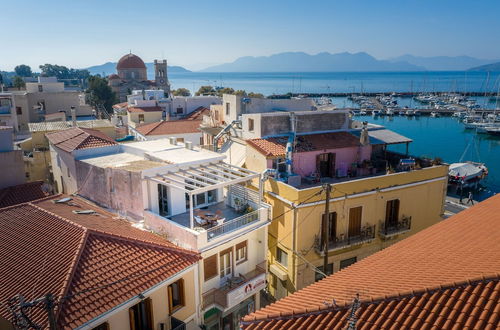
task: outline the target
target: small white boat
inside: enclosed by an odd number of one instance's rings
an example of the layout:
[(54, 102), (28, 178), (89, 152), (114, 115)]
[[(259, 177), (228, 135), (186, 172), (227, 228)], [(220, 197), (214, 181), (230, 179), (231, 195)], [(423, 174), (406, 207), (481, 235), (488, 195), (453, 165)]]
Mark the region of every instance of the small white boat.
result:
[(437, 112), (433, 111), (432, 111), (430, 115), (430, 116), (435, 118), (440, 116), (439, 115)]
[(413, 114), (415, 115), (413, 116), (421, 116), (421, 111), (419, 110), (414, 110)]
[(487, 127), (489, 128), (485, 128), (485, 129), (487, 133), (488, 134), (494, 136), (500, 136), (500, 127)]
[(391, 116), (395, 115), (394, 114), (394, 110), (391, 109), (387, 109), (386, 111), (386, 115)]
[(372, 113), (373, 116), (376, 117), (374, 116), (379, 116), (380, 112), (379, 110), (373, 110)]
[(405, 116), (413, 116), (414, 115), (414, 111), (410, 109), (408, 110), (407, 110), (405, 114), (407, 115)]
[(450, 164), (449, 169), (449, 184), (453, 184), (460, 185), (463, 187), (475, 187), (483, 179), (488, 175), (488, 170), (484, 164), (480, 163), (472, 162), (468, 161), (463, 163), (456, 163)]

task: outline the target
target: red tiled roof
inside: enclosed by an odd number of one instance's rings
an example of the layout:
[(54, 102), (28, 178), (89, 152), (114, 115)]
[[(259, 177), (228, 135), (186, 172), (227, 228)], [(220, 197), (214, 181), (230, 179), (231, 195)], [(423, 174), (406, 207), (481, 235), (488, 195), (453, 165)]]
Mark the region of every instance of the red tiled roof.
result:
[(339, 306), (350, 305), (355, 294), (359, 293), (364, 305), (358, 313), (358, 317), (362, 315), (363, 329), (381, 328), (401, 328), (401, 321), (405, 327), (417, 329), (426, 327), (443, 328), (468, 328), (484, 329), (488, 323), (491, 329), (500, 326), (500, 287), (498, 283), (500, 276), (500, 195), (491, 198), (364, 259), (341, 271), (301, 290), (244, 318), (246, 329), (283, 327), (285, 323), (279, 322), (279, 318), (287, 319), (294, 325), (287, 328), (305, 328), (323, 319), (330, 328), (340, 327), (344, 320), (340, 312), (333, 321), (328, 314), (325, 303), (335, 301)]
[(75, 150), (93, 148), (115, 145), (117, 144), (114, 140), (105, 134), (99, 131), (90, 129), (76, 127), (56, 132), (46, 134), (46, 136), (53, 145), (65, 151), (70, 152)]
[[(323, 133), (297, 136), (296, 143), (295, 152), (304, 152), (328, 149), (335, 149), (359, 146), (359, 138), (347, 132), (333, 132), (331, 133)], [(253, 139), (247, 140), (247, 143), (266, 156), (278, 157), (276, 156), (283, 156), (287, 153), (285, 151), (288, 137), (270, 137), (272, 138), (260, 139)]]
[(208, 115), (210, 113), (210, 109), (209, 109), (205, 107), (201, 106), (197, 108), (192, 112), (184, 117), (183, 119), (188, 120), (202, 120), (204, 115)]
[(116, 66), (117, 70), (124, 69), (146, 69), (146, 68), (145, 64), (141, 58), (136, 55), (129, 53), (131, 54), (127, 54), (122, 57), (121, 57)]
[(162, 121), (148, 124), (144, 124), (136, 128), (137, 131), (143, 135), (166, 135), (177, 134), (196, 133), (200, 132), (199, 128), (202, 121), (200, 120), (175, 120), (171, 121)]
[(48, 196), (48, 194), (42, 190), (43, 181), (36, 181), (13, 186), (0, 189), (0, 208), (6, 207), (39, 199)]
[(154, 112), (162, 112), (163, 110), (162, 108), (158, 106), (146, 107), (131, 106), (129, 107), (128, 107), (127, 111), (131, 113)]
[(108, 80), (116, 79), (120, 79), (120, 77), (116, 74), (112, 74), (108, 76)]
[(123, 103), (118, 103), (113, 105), (112, 108), (117, 109), (126, 108), (128, 106), (128, 102), (121, 102)]
[[(196, 263), (199, 259), (199, 255), (179, 248), (154, 234), (134, 228), (126, 221), (115, 218), (114, 215), (76, 197), (67, 204), (52, 201), (66, 196), (59, 196), (6, 208), (0, 210), (0, 272), (2, 276), (0, 283), (0, 316), (10, 320), (12, 316), (5, 304), (6, 300), (20, 293), (29, 301), (41, 297), (48, 293), (56, 295), (59, 303), (56, 309), (58, 327), (64, 329), (73, 329), (87, 322), (136, 296), (146, 290)], [(46, 312), (41, 308), (30, 308), (31, 319), (45, 328), (47, 324)], [(91, 209), (97, 211), (96, 215), (77, 215), (71, 211)]]

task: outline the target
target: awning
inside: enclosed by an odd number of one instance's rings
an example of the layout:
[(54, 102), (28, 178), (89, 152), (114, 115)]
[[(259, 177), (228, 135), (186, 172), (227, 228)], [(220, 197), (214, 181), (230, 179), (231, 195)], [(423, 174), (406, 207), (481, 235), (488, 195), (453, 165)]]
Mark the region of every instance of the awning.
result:
[(383, 142), (383, 144), (395, 144), (408, 143), (412, 142), (412, 140), (406, 137), (392, 131), (388, 129), (378, 129), (374, 130), (369, 130), (368, 133), (371, 139), (375, 139)]
[(222, 127), (206, 127), (202, 126), (198, 128), (200, 129), (199, 130), (203, 132), (209, 134), (207, 135), (215, 136), (220, 133), (223, 129)]
[(173, 172), (158, 174), (153, 177), (149, 177), (148, 179), (155, 182), (169, 187), (175, 189), (182, 190), (190, 195), (197, 194), (235, 184), (248, 181), (252, 179), (260, 177), (259, 173), (243, 168), (222, 162), (217, 162), (198, 166), (194, 166)]

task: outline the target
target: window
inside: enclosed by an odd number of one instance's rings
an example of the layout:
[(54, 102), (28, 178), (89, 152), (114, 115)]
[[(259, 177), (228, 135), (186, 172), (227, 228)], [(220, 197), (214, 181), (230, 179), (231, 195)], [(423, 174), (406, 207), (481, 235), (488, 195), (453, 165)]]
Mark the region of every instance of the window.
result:
[(183, 108), (181, 107), (177, 107), (176, 110), (176, 114), (183, 114)]
[(153, 323), (152, 306), (152, 302), (150, 298), (146, 298), (146, 299), (135, 305), (129, 309), (129, 313), (130, 329), (133, 330), (154, 330)]
[(158, 197), (159, 213), (161, 216), (165, 216), (169, 214), (168, 192), (168, 187), (161, 184), (158, 184)]
[(184, 138), (177, 138), (177, 142), (182, 143), (184, 143)]
[(226, 110), (225, 111), (226, 115), (229, 115), (230, 111), (230, 103), (226, 103)]
[(43, 85), (38, 85), (38, 92), (43, 92)]
[(238, 264), (243, 262), (247, 260), (247, 241), (245, 241), (237, 244), (236, 245), (236, 263)]
[(349, 223), (348, 236), (349, 238), (359, 236), (361, 231), (362, 206), (359, 207), (351, 208), (349, 212)]
[(386, 228), (389, 227), (394, 227), (397, 225), (399, 214), (399, 209), (400, 203), (399, 199), (394, 199), (396, 200), (391, 200), (387, 201), (386, 208), (386, 213), (385, 222)]
[(248, 128), (250, 132), (253, 132), (254, 130), (254, 119), (249, 118), (248, 121)]
[(16, 114), (18, 115), (22, 115), (22, 107), (17, 106), (16, 109)]
[(232, 256), (233, 252), (231, 248), (225, 250), (220, 253), (220, 265), (219, 263), (220, 271), (220, 278), (223, 279), (228, 278), (232, 276)]
[(357, 261), (357, 257), (353, 257), (353, 258), (346, 259), (341, 261), (340, 264), (340, 269), (346, 268), (347, 267), (353, 264)]
[(139, 114), (138, 117), (139, 122), (144, 122), (145, 118), (144, 120), (144, 114)]
[(278, 172), (285, 172), (286, 170), (286, 163), (284, 158), (275, 158), (277, 159), (273, 159), (272, 162), (273, 169), (277, 169)]
[(171, 315), (173, 313), (185, 305), (184, 298), (184, 294), (183, 279), (181, 279), (177, 281), (168, 286), (169, 306)]
[(204, 280), (206, 281), (216, 276), (217, 276), (217, 254), (216, 254), (204, 259)]
[(109, 330), (109, 323), (107, 322), (105, 322), (93, 328), (92, 330)]
[[(337, 213), (335, 212), (330, 212), (329, 218), (328, 221), (328, 228), (327, 226), (328, 234), (328, 241), (331, 242), (335, 242), (336, 237), (336, 233)], [(323, 221), (325, 221), (325, 213), (324, 215), (323, 213), (322, 218), (321, 226), (323, 226)], [(321, 239), (321, 246), (323, 246), (323, 236)], [(323, 227), (321, 227), (320, 231), (322, 234)]]
[(289, 266), (288, 265), (288, 254), (284, 251), (281, 248), (277, 247), (277, 261), (282, 265), (285, 267)]
[[(327, 270), (326, 273), (324, 271), (322, 266), (317, 267), (318, 270), (326, 274), (327, 275), (329, 275), (333, 274), (333, 263), (329, 263), (327, 266)], [(318, 281), (324, 278), (324, 276), (318, 272), (315, 272), (315, 281)]]
[(67, 174), (68, 178), (71, 177), (69, 167), (67, 169)]

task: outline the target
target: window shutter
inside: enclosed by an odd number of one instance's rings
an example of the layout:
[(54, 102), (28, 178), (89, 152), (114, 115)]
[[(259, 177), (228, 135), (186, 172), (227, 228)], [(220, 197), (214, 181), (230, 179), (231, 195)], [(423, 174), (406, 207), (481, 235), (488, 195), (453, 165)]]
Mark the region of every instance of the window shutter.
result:
[(204, 280), (206, 281), (216, 276), (217, 276), (218, 272), (217, 267), (217, 256), (216, 254), (204, 259)]
[(246, 246), (247, 246), (247, 242), (246, 240), (237, 244), (236, 245), (236, 250), (240, 249)]
[(130, 329), (132, 330), (136, 330), (135, 327), (135, 313), (133, 308), (131, 308), (129, 309), (129, 313)]
[(148, 298), (144, 300), (144, 301), (146, 309), (146, 315), (148, 322), (148, 323), (151, 328), (151, 330), (153, 330), (153, 326), (154, 322), (153, 315), (152, 300), (149, 298)]

